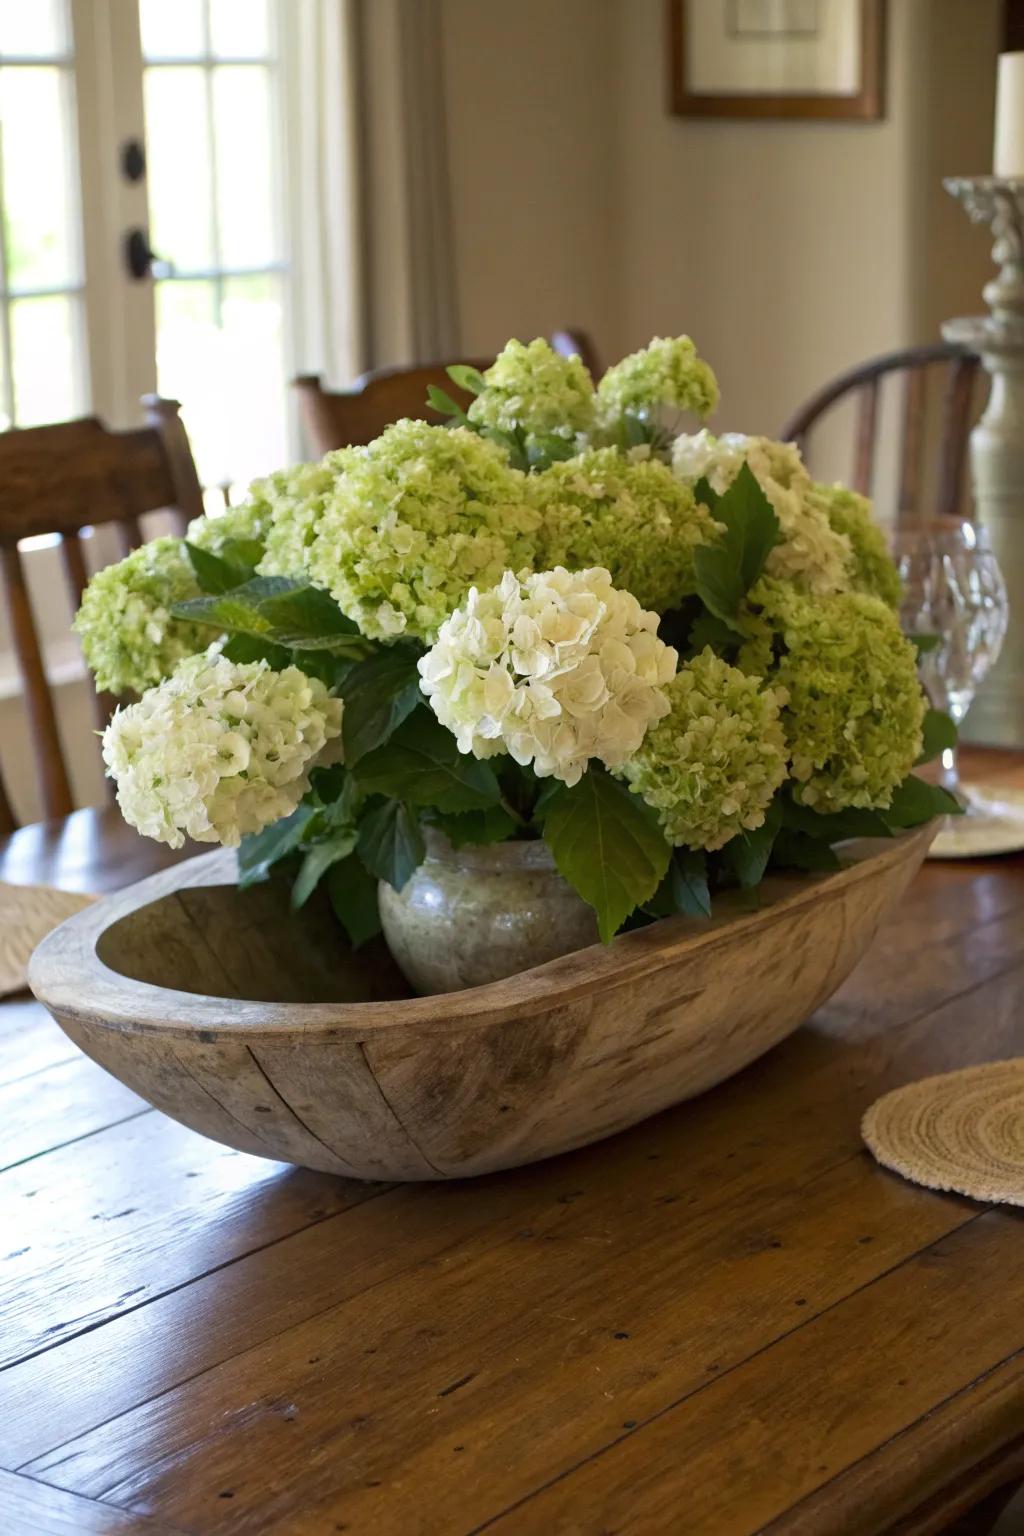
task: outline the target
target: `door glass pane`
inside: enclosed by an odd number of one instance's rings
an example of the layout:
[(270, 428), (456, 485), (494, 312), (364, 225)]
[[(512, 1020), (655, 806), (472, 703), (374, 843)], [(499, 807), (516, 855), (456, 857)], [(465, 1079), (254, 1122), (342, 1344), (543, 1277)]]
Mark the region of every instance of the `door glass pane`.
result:
[(244, 58), (265, 58), (270, 51), (269, 18), (266, 0), (210, 0), (210, 27), (212, 52), (215, 57)]
[(211, 150), (208, 119), (205, 71), (200, 66), (152, 67), (145, 72), (145, 107), (151, 240), (155, 251), (181, 271), (206, 271), (215, 265), (212, 231)]
[(140, 25), (144, 58), (199, 58), (205, 54), (205, 33), (202, 0), (140, 0)]
[(196, 435), (210, 402), (211, 380), (216, 342), (216, 285), (211, 281), (181, 281), (165, 280), (156, 283), (156, 338), (158, 385), (160, 393), (183, 402), (193, 448), (204, 482), (211, 480), (211, 446), (215, 454), (216, 435), (215, 414), (211, 432), (212, 444), (201, 445)]
[(10, 56), (38, 58), (59, 57), (70, 51), (70, 44), (66, 0), (0, 0), (0, 53)]
[(188, 282), (168, 280), (157, 283), (157, 360), (160, 392), (183, 401), (183, 415), (202, 482), (209, 487), (249, 480), (288, 461), (285, 407), (281, 278), (268, 273), (250, 277)]
[(15, 419), (19, 426), (37, 425), (80, 415), (86, 407), (81, 373), (80, 300), (77, 296), (56, 295), (48, 297), (16, 300), (10, 305), (10, 324), (13, 364)]
[(282, 399), (285, 374), (282, 282), (277, 275), (265, 274), (225, 280), (222, 307), (223, 331), (221, 420), (228, 446), (227, 470), (231, 479), (247, 481), (287, 463), (288, 449), (285, 412)]
[(83, 413), (88, 401), (81, 252), (81, 215), (69, 0), (0, 0), (0, 429), (51, 422)]
[(146, 65), (145, 79), (152, 242), (158, 254), (174, 263), (174, 271), (156, 281), (158, 390), (180, 400), (201, 480), (213, 505), (241, 498), (248, 481), (285, 463), (292, 455), (284, 317), (286, 284), (278, 191), (278, 67), (271, 52), (278, 0), (205, 0), (202, 13), (208, 49), (195, 64)]
[(73, 186), (71, 182), (70, 79), (66, 70), (35, 66), (0, 68), (0, 127), (3, 149), (3, 194), (8, 284), (13, 288), (50, 288), (77, 283), (79, 266)]
[[(276, 257), (270, 79), (265, 66), (221, 66), (213, 70), (214, 131), (221, 263), (228, 268), (252, 268), (272, 263)], [(253, 167), (260, 167), (260, 174), (253, 175)]]

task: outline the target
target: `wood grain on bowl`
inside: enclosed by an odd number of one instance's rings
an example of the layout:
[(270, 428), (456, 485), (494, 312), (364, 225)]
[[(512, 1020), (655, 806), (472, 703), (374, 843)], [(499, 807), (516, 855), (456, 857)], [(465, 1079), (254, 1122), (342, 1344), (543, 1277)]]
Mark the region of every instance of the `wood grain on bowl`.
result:
[(787, 1036), (844, 981), (921, 863), (934, 831), (930, 825), (886, 842), (850, 845), (848, 866), (829, 876), (772, 876), (761, 889), (758, 910), (744, 910), (741, 898), (723, 898), (711, 922), (672, 918), (486, 986), (430, 998), (411, 997), (384, 949), (353, 955), (325, 916), (294, 919), (274, 886), (239, 892), (231, 853), (214, 853), (166, 870), (72, 918), (42, 943), (31, 962), (30, 985), (72, 1039), (96, 1061), (161, 1110), (211, 1138), (248, 1152), (361, 1179), (415, 1180), (460, 1177), (525, 1164), (602, 1138), (723, 1081)]

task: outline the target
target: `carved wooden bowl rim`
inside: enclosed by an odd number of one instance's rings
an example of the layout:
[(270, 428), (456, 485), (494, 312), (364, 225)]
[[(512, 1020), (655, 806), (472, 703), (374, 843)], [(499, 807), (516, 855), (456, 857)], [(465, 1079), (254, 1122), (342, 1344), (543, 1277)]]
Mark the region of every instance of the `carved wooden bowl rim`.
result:
[(932, 822), (888, 840), (856, 840), (842, 850), (851, 862), (832, 874), (770, 877), (763, 888), (767, 903), (754, 913), (728, 910), (728, 899), (721, 900), (719, 915), (706, 922), (676, 916), (557, 959), (507, 979), (449, 994), (366, 1002), (257, 1002), (181, 991), (130, 978), (105, 965), (95, 948), (104, 931), (135, 911), (184, 888), (235, 884), (234, 854), (224, 850), (185, 861), (95, 903), (61, 924), (36, 948), (29, 966), (29, 986), (46, 1007), (67, 1017), (125, 1033), (178, 1035), (183, 1038), (293, 1036), (298, 1040), (362, 1039), (401, 1027), (440, 1033), (494, 1024), (575, 1002), (613, 983), (619, 985), (674, 964), (684, 955), (733, 944), (737, 934), (785, 923), (795, 911), (839, 890), (922, 860), (939, 824)]

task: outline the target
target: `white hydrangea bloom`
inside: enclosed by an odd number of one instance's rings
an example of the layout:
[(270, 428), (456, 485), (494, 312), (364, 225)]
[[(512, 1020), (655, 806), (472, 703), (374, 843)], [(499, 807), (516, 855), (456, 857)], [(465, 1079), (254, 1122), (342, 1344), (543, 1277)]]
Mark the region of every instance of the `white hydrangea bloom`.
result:
[(826, 513), (813, 496), (814, 485), (795, 444), (778, 442), (767, 438), (728, 432), (717, 438), (705, 430), (695, 435), (680, 435), (674, 442), (672, 464), (675, 474), (689, 484), (704, 477), (718, 495), (728, 490), (745, 461), (776, 512), (783, 538), (768, 557), (765, 574), (790, 582), (813, 595), (825, 595), (851, 589), (854, 557), (848, 536), (833, 528)]
[(242, 838), (293, 812), (309, 787), (309, 770), (328, 744), (340, 736), (342, 703), (329, 695), (324, 684), (292, 666), (278, 673), (265, 662), (232, 663), (215, 648), (182, 662), (173, 675), (128, 708), (117, 710), (103, 735), (103, 754), (108, 774), (117, 782), (117, 799), (126, 820), (144, 835), (178, 848), (188, 838), (236, 847)]
[(569, 785), (576, 784), (593, 758), (612, 768), (623, 764), (638, 748), (649, 726), (669, 710), (663, 689), (676, 672), (677, 653), (657, 638), (658, 616), (642, 609), (632, 594), (614, 589), (609, 572), (599, 567), (576, 572), (557, 567), (550, 571), (518, 577), (508, 570), (497, 586), (485, 592), (472, 589), (466, 601), (442, 626), (435, 645), (420, 661), (421, 686), (439, 720), (455, 734), (460, 751), (483, 758), (505, 751), (541, 776), (554, 776)]

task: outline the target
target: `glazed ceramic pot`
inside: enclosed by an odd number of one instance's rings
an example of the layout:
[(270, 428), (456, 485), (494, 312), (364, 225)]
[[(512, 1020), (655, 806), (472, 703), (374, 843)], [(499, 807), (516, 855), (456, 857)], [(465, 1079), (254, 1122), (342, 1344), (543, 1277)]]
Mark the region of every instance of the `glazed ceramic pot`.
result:
[(400, 893), (382, 881), (379, 888), (380, 917), (389, 948), (410, 985), (421, 995), (446, 993), (497, 981), (596, 943), (598, 936), (595, 915), (557, 871), (549, 847), (540, 840), (454, 848), (440, 832), (426, 830), (427, 857)]

